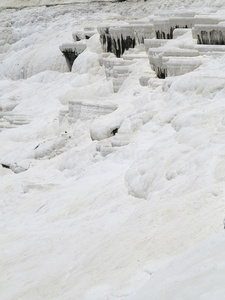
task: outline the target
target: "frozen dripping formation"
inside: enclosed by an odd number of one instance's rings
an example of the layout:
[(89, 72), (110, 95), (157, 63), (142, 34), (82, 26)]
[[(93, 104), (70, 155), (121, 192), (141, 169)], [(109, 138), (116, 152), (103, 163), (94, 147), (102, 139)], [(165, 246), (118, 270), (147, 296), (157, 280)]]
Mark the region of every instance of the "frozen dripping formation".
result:
[[(159, 39), (153, 40), (149, 39), (145, 40), (145, 48), (148, 54), (151, 67), (156, 73), (158, 78), (164, 78), (168, 76), (178, 76), (193, 71), (201, 65), (206, 57), (202, 57), (202, 54), (215, 57), (223, 55), (224, 48), (222, 47), (223, 41), (222, 29), (219, 34), (217, 30), (212, 30), (212, 28), (223, 28), (223, 22), (218, 25), (194, 25), (195, 22), (200, 23), (207, 23), (207, 16), (196, 16), (189, 22), (190, 27), (195, 26), (191, 29), (175, 29), (172, 31), (174, 34), (174, 40)], [(209, 18), (208, 23), (215, 23), (222, 18), (217, 17)], [(198, 36), (198, 43), (203, 45), (196, 44)], [(216, 46), (209, 46), (210, 43)], [(207, 34), (205, 28), (209, 31)], [(193, 36), (190, 36), (191, 32)]]
[(112, 40), (110, 35), (109, 32), (110, 25), (101, 25), (97, 27), (97, 29), (99, 33), (100, 37), (100, 41), (102, 46), (103, 51), (106, 52), (112, 53)]
[(118, 25), (120, 24), (102, 25), (98, 26), (98, 30), (100, 35), (100, 40), (102, 45), (103, 51), (108, 52), (114, 53), (118, 58), (127, 50), (133, 48), (138, 44), (144, 44), (144, 39), (149, 38), (154, 38), (154, 29), (153, 25), (149, 22), (139, 22), (129, 24), (124, 24)]
[(109, 29), (109, 33), (111, 37), (112, 41), (112, 52), (118, 57), (119, 57), (127, 50), (131, 48), (134, 48), (136, 44), (135, 33), (132, 26), (130, 25), (124, 25), (122, 26), (116, 27), (112, 27)]
[(225, 22), (222, 22), (217, 25), (195, 25), (194, 28), (194, 34), (198, 36), (197, 37), (198, 44), (204, 44), (209, 45), (207, 44), (214, 45), (224, 45), (225, 43)]
[(158, 18), (154, 20), (155, 34), (157, 39), (172, 39), (173, 37), (173, 33), (171, 28), (170, 27), (170, 23), (168, 19), (162, 18)]
[(73, 43), (63, 44), (60, 48), (61, 51), (64, 55), (66, 59), (69, 69), (71, 70), (75, 59), (86, 49), (86, 44), (83, 42), (75, 42)]
[(190, 11), (180, 10), (182, 11), (178, 11), (170, 12), (170, 11), (162, 13), (158, 13), (160, 14), (154, 18), (154, 24), (155, 34), (157, 39), (173, 39), (173, 33), (174, 29), (181, 28), (192, 28), (193, 19), (195, 15), (195, 11)]
[(152, 22), (150, 21), (146, 22), (148, 21), (142, 22), (140, 20), (140, 23), (138, 22), (135, 23), (133, 22), (130, 23), (133, 28), (133, 29), (135, 33), (137, 44), (144, 44), (144, 40), (147, 39), (153, 38), (155, 37), (154, 30), (154, 26)]
[(200, 15), (194, 12), (184, 12), (175, 12), (173, 16), (156, 16), (154, 20), (154, 25), (156, 37), (158, 39), (173, 39), (173, 33), (175, 29), (182, 28), (193, 28), (195, 25), (200, 24), (217, 24), (223, 20), (224, 20), (224, 18), (220, 16), (202, 15)]
[(124, 51), (129, 49), (130, 48), (134, 48), (136, 44), (135, 35), (133, 28), (128, 24), (126, 25), (117, 26), (109, 25), (104, 25), (98, 26), (98, 31), (100, 35), (100, 41), (102, 45), (102, 47), (105, 52), (109, 52), (113, 53), (118, 57), (120, 57), (124, 52)]
[[(125, 50), (132, 49), (138, 44), (144, 44), (149, 57), (150, 64), (152, 68), (156, 73), (158, 78), (164, 78), (168, 76), (178, 76), (194, 70), (202, 64), (202, 58), (198, 56), (205, 50), (200, 51), (192, 46), (193, 42), (190, 38), (190, 46), (185, 41), (184, 45), (180, 45), (174, 44), (174, 46), (167, 45), (167, 41), (174, 38), (179, 40), (184, 34), (189, 34), (195, 24), (216, 24), (222, 20), (221, 16), (200, 15), (193, 11), (177, 11), (166, 17), (166, 12), (153, 18), (153, 23), (149, 22), (143, 23), (137, 21), (129, 24), (101, 25), (98, 28), (103, 51), (114, 53), (120, 59)], [(108, 73), (112, 73), (114, 89), (117, 93), (125, 78), (124, 74), (129, 74), (129, 67), (118, 67), (108, 68), (107, 57), (102, 59), (105, 66), (107, 79), (109, 77)], [(219, 39), (221, 44), (223, 40), (220, 34), (213, 32), (210, 36), (214, 36), (214, 40)], [(197, 28), (205, 25), (197, 25), (193, 30), (193, 38), (197, 37)], [(124, 54), (123, 59), (131, 59), (133, 56)], [(156, 40), (152, 37), (155, 30)], [(207, 49), (212, 52), (212, 49)]]

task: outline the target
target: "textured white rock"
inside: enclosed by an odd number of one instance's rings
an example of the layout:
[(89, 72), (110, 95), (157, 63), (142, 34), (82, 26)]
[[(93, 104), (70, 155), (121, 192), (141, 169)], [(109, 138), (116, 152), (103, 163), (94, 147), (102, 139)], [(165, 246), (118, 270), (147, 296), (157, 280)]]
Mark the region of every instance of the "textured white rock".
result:
[(72, 35), (75, 42), (78, 41), (80, 41), (84, 39), (88, 39), (97, 33), (97, 30), (93, 27), (88, 27), (90, 28), (85, 28), (82, 30), (77, 31), (73, 32), (73, 34)]
[(110, 52), (114, 53), (119, 58), (124, 52), (126, 50), (134, 48), (137, 44), (144, 44), (144, 39), (149, 39), (154, 37), (154, 27), (152, 23), (146, 22), (133, 22), (135, 23), (130, 22), (130, 24), (114, 24), (102, 25), (98, 27), (98, 29), (103, 50), (106, 52)]
[(189, 32), (191, 29), (179, 28), (175, 29), (174, 28), (173, 35), (174, 40), (175, 39)]
[(189, 68), (186, 68), (182, 69), (182, 65), (180, 69), (182, 71), (181, 74), (179, 74), (178, 69), (174, 70), (174, 73), (172, 70), (172, 65), (176, 62), (176, 58), (177, 56), (178, 65), (179, 67), (179, 63), (183, 61), (181, 58), (185, 57), (185, 64), (188, 64), (188, 61), (190, 61), (190, 70), (194, 70), (196, 67), (200, 65), (201, 60), (197, 58), (197, 61), (192, 64), (191, 59), (189, 58), (193, 58), (199, 56), (199, 52), (195, 50), (190, 49), (170, 48), (165, 48), (167, 47), (162, 48), (158, 47), (160, 48), (150, 48), (148, 54), (149, 52), (149, 61), (151, 66), (154, 71), (156, 71), (157, 75), (159, 78), (163, 78), (169, 75), (167, 70), (169, 61), (173, 58), (172, 62), (170, 64), (170, 77), (172, 73), (173, 74), (180, 75), (184, 74), (183, 72)]
[(164, 46), (168, 41), (165, 39), (145, 39), (144, 43), (146, 52), (148, 53), (148, 50), (151, 48), (155, 48)]
[(195, 45), (194, 49), (195, 49), (202, 55), (216, 56), (220, 56), (224, 55), (225, 47), (225, 46), (221, 45), (213, 45), (197, 44), (199, 45)]
[(197, 36), (198, 43), (201, 44), (224, 45), (225, 43), (225, 23), (222, 22), (217, 25), (213, 25), (209, 24), (205, 25), (206, 24), (200, 25), (195, 25), (194, 28), (194, 35)]
[(102, 61), (105, 69), (105, 72), (107, 80), (113, 79), (113, 89), (116, 94), (119, 90), (124, 81), (127, 79), (131, 72), (132, 68), (132, 66), (135, 62), (132, 57), (132, 59), (130, 60), (125, 60), (121, 58), (109, 57), (103, 57)]
[[(195, 12), (187, 14), (184, 11), (183, 15), (182, 13), (174, 13), (174, 15), (165, 17), (166, 16), (156, 17), (154, 20), (154, 26), (156, 34), (157, 39), (172, 39), (173, 37), (173, 31), (177, 28), (192, 28), (197, 24), (217, 24), (225, 19), (221, 16), (201, 15), (196, 14), (194, 13)], [(195, 37), (195, 32), (194, 34), (194, 39)]]
[(106, 101), (99, 102), (101, 101), (85, 100), (70, 100), (69, 103), (69, 121), (70, 123), (74, 123), (78, 120), (90, 120), (98, 117), (101, 115), (109, 114), (110, 113), (117, 109), (117, 105), (114, 104)]
[(85, 42), (81, 41), (78, 42), (71, 43), (67, 43), (60, 46), (60, 50), (64, 55), (67, 61), (68, 65), (70, 69), (71, 70), (75, 59), (85, 50), (87, 46)]
[(167, 75), (170, 76), (178, 76), (191, 72), (196, 69), (203, 63), (203, 59), (200, 57), (194, 57), (190, 59), (189, 57), (179, 57), (177, 58), (171, 58), (165, 63), (167, 71)]
[(60, 49), (62, 52), (69, 51), (77, 53), (78, 55), (82, 53), (86, 48), (87, 47), (86, 43), (82, 42), (76, 42), (72, 43), (66, 43), (61, 45), (60, 48)]
[(150, 23), (142, 24), (131, 24), (134, 30), (136, 37), (137, 43), (139, 44), (143, 44), (145, 39), (150, 39), (155, 37), (154, 29), (154, 25)]

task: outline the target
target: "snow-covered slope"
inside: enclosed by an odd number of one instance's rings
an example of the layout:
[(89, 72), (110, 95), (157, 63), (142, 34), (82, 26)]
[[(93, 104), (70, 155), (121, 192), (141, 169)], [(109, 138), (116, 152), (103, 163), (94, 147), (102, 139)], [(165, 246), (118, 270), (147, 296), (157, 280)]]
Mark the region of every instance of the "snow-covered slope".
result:
[[(179, 296), (187, 279), (189, 288), (189, 299), (220, 299), (224, 289), (221, 279), (225, 272), (223, 265), (223, 233), (223, 219), (225, 214), (224, 187), (225, 81), (225, 55), (213, 50), (203, 52), (197, 49), (201, 65), (193, 71), (181, 76), (158, 79), (151, 67), (143, 45), (124, 53), (124, 60), (103, 52), (98, 32), (85, 41), (86, 48), (75, 61), (71, 73), (59, 46), (73, 42), (72, 33), (94, 31), (100, 23), (119, 25), (129, 21), (138, 24), (152, 21), (154, 12), (159, 16), (173, 14), (162, 8), (177, 9), (181, 1), (156, 1), (158, 2), (96, 3), (4, 10), (0, 12), (1, 27), (0, 40), (0, 207), (0, 268), (1, 272), (0, 295), (3, 300), (32, 299), (59, 300), (82, 299), (86, 300), (145, 299), (165, 299), (163, 283), (166, 275), (172, 278), (166, 285), (169, 299), (186, 299)], [(185, 0), (183, 5), (197, 14), (223, 16), (222, 2), (203, 2)], [(180, 47), (191, 49), (196, 46), (196, 41), (189, 31), (168, 43), (161, 51), (179, 51)], [(220, 270), (212, 276), (215, 283), (209, 292), (204, 289), (214, 265)], [(195, 280), (196, 269), (200, 270), (199, 280)], [(182, 278), (178, 285), (173, 284), (181, 274)], [(181, 260), (185, 260), (184, 268), (179, 267)], [(177, 63), (174, 56), (169, 65)], [(205, 241), (215, 234), (214, 240)], [(146, 283), (146, 287), (137, 292)]]
[(222, 233), (213, 238), (212, 238), (174, 259), (155, 273), (151, 274), (151, 278), (145, 286), (135, 295), (128, 298), (130, 300), (160, 300), (169, 299), (173, 300), (178, 299), (186, 300), (193, 299), (224, 299), (224, 284), (223, 277), (224, 279), (225, 257), (224, 251), (220, 250), (224, 248), (224, 233)]

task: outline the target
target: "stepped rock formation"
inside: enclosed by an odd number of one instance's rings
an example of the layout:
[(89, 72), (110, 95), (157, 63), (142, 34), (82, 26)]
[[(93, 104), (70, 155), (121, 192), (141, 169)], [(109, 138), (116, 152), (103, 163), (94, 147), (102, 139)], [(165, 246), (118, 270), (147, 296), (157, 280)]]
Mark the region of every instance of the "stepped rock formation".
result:
[(60, 46), (60, 50), (64, 55), (68, 64), (70, 70), (71, 70), (75, 59), (86, 49), (86, 44), (81, 42), (73, 42), (75, 43), (64, 44)]

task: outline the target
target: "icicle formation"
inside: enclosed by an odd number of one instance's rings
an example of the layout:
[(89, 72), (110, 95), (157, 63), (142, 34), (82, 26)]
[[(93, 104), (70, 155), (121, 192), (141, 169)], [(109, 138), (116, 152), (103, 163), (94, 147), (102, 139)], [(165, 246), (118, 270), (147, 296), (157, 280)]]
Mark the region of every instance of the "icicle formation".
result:
[(75, 42), (73, 43), (63, 44), (60, 48), (61, 51), (64, 55), (67, 61), (70, 71), (71, 71), (74, 61), (78, 56), (80, 54), (86, 49), (86, 44), (81, 42)]
[(203, 44), (220, 45), (224, 45), (225, 43), (225, 22), (222, 22), (217, 25), (195, 25), (194, 27), (195, 33), (197, 36), (197, 40), (198, 44)]
[[(182, 12), (180, 13), (174, 12), (172, 16), (168, 13), (167, 17), (164, 11), (162, 15), (157, 15), (153, 21), (155, 30), (156, 39), (146, 39), (144, 43), (146, 51), (148, 54), (151, 67), (156, 73), (157, 77), (163, 79), (169, 76), (178, 76), (194, 70), (202, 64), (202, 54), (213, 55), (217, 52), (217, 55), (222, 55), (224, 51), (223, 45), (225, 44), (225, 21), (223, 16), (197, 15), (195, 13), (187, 12), (189, 13)], [(196, 43), (195, 47), (191, 44), (167, 41), (173, 39), (180, 39), (184, 35), (190, 35), (188, 32), (192, 33), (193, 38), (192, 43)]]
[(145, 23), (137, 23), (139, 24), (107, 25), (101, 25), (97, 28), (100, 35), (100, 40), (104, 52), (108, 52), (113, 53), (119, 58), (127, 49), (134, 48), (138, 44), (144, 44), (144, 39), (149, 38), (154, 38), (154, 28), (153, 24)]
[(114, 53), (117, 57), (120, 57), (124, 52), (124, 51), (129, 49), (130, 48), (134, 48), (136, 44), (135, 34), (133, 29), (130, 25), (118, 27), (117, 26), (113, 27), (102, 25), (104, 26), (99, 26), (98, 29), (100, 35), (100, 39), (103, 49), (103, 51), (108, 52)]
[(197, 15), (196, 16), (194, 12), (175, 12), (174, 11), (173, 16), (156, 16), (154, 20), (154, 25), (156, 38), (159, 39), (173, 39), (173, 33), (175, 29), (180, 28), (192, 28), (197, 24), (208, 24), (215, 25), (224, 20), (218, 17), (213, 17), (209, 15)]

